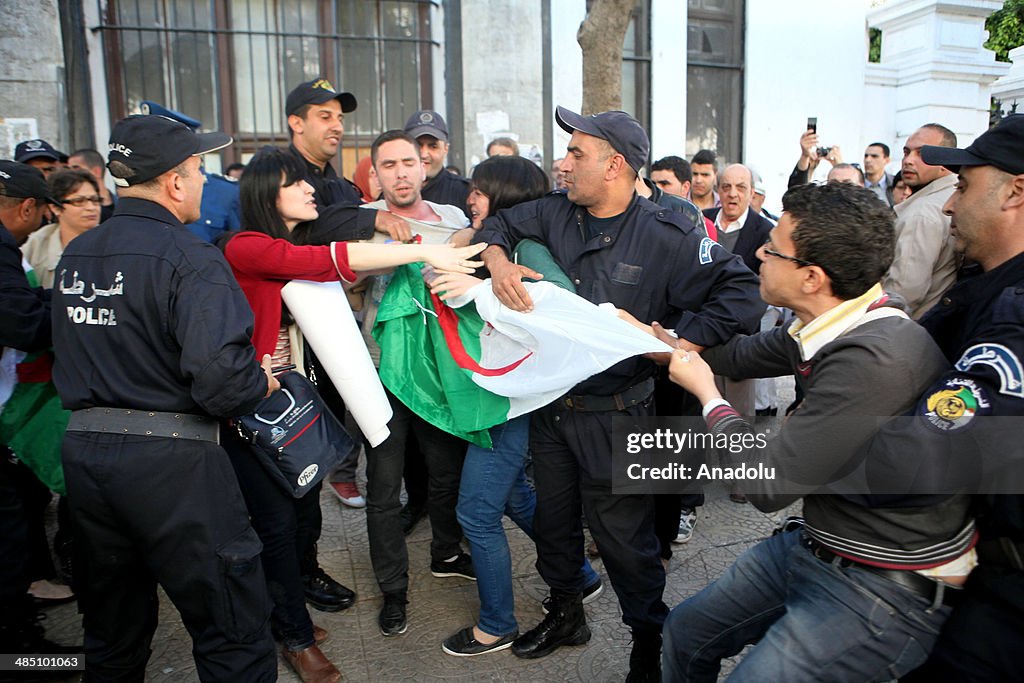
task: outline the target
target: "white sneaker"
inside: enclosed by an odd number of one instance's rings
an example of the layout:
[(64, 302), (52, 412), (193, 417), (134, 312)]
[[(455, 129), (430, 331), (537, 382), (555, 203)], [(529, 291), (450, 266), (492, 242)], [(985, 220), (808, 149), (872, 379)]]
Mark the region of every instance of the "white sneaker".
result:
[(673, 541), (674, 544), (683, 544), (687, 543), (691, 540), (697, 517), (695, 509), (683, 507), (681, 511), (677, 536)]

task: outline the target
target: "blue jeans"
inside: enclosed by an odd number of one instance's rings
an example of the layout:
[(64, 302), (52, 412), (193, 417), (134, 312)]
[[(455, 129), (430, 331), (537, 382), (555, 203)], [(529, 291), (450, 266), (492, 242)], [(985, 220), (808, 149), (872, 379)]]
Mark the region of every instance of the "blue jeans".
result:
[[(502, 524), (502, 518), (505, 514), (532, 539), (536, 495), (526, 482), (524, 469), (529, 435), (529, 415), (524, 415), (491, 428), (492, 450), (470, 444), (463, 466), (457, 511), (458, 520), (470, 545), (480, 602), (479, 628), (490, 635), (503, 636), (518, 631), (514, 610), (511, 559), (508, 543)], [(599, 578), (589, 563), (583, 560), (583, 586), (589, 586)]]
[(719, 579), (672, 610), (664, 626), (663, 681), (717, 681), (721, 659), (737, 654), (748, 644), (756, 642), (729, 677), (729, 681), (784, 681), (791, 683), (818, 681), (887, 681), (901, 677), (924, 661), (951, 609), (945, 606), (935, 607), (929, 601), (880, 576), (856, 567), (839, 567), (816, 558), (807, 547), (800, 530), (775, 535), (745, 552)]

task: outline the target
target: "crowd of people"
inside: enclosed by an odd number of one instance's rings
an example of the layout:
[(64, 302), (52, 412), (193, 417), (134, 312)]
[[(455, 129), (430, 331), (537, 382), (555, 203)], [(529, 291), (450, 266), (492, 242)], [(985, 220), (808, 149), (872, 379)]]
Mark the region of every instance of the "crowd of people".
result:
[[(631, 115), (615, 111), (584, 116), (559, 106), (553, 117), (571, 141), (548, 172), (521, 156), (514, 138), (496, 138), (467, 179), (446, 165), (449, 131), (441, 114), (424, 109), (376, 139), (349, 182), (333, 168), (356, 97), (319, 79), (297, 85), (287, 96), (288, 148), (266, 148), (220, 175), (205, 172), (201, 157), (233, 143), (226, 133), (199, 133), (200, 122), (154, 103), (113, 126), (106, 156), (87, 148), (66, 156), (44, 140), (23, 141), (0, 167), (0, 345), (0, 445), (0, 642), (5, 653), (84, 651), (88, 681), (143, 680), (156, 624), (158, 584), (181, 614), (202, 681), (273, 681), (278, 651), (304, 682), (340, 681), (345, 662), (331, 662), (318, 647), (328, 635), (309, 612), (347, 610), (357, 598), (317, 562), (323, 486), (349, 507), (365, 508), (370, 560), (381, 595), (378, 628), (384, 638), (406, 634), (410, 576), (406, 537), (422, 517), (430, 517), (430, 573), (476, 582), (480, 616), (438, 644), (451, 657), (505, 651), (529, 660), (590, 641), (585, 605), (611, 585), (633, 639), (627, 681), (716, 681), (723, 661), (752, 645), (729, 676), (735, 681), (992, 681), (1024, 678), (1014, 645), (1024, 642), (1024, 490), (996, 496), (922, 485), (993, 448), (982, 419), (1024, 413), (1024, 115), (1010, 115), (963, 150), (949, 127), (927, 122), (907, 138), (899, 174), (890, 174), (890, 146), (875, 141), (853, 165), (807, 127), (778, 217), (765, 208), (765, 186), (757, 170), (738, 162), (721, 168), (713, 151), (650, 161), (649, 135)], [(482, 286), (511, 312), (540, 314), (528, 282), (545, 282), (602, 305), (672, 349), (623, 359), (527, 414), (489, 421), (471, 436), (453, 427), (440, 403), (414, 401), (392, 358), (414, 340), (393, 314), (396, 283), (407, 283), (415, 263), (422, 319)], [(617, 491), (613, 422), (624, 417), (693, 416), (715, 435), (753, 435), (761, 419), (782, 413), (789, 417), (768, 445), (742, 455), (781, 472), (778, 479), (749, 479), (729, 491), (732, 501), (772, 512), (802, 501), (803, 517), (743, 553), (721, 577), (677, 606), (663, 602), (668, 561), (693, 535), (701, 492)], [(280, 377), (293, 369), (309, 378), (331, 413), (344, 421), (346, 402), (280, 294), (292, 279), (342, 283), (392, 410), (386, 440), (363, 438), (342, 466), (298, 496), (280, 487), (235, 423), (281, 387)], [(535, 543), (538, 573), (550, 589), (541, 622), (522, 629), (516, 618), (506, 515)], [(46, 640), (39, 609), (73, 600), (83, 614), (84, 644), (70, 650)], [(889, 472), (887, 494), (829, 484), (867, 465)], [(774, 389), (778, 377), (793, 377), (796, 401), (783, 407)], [(52, 553), (44, 518), (53, 493), (60, 494)], [(701, 457), (739, 465), (738, 454), (712, 450)], [(465, 394), (460, 409), (483, 413), (476, 394)], [(365, 457), (365, 496), (355, 481), (359, 457)], [(590, 563), (601, 556), (606, 579)], [(831, 168), (813, 183), (822, 160)]]

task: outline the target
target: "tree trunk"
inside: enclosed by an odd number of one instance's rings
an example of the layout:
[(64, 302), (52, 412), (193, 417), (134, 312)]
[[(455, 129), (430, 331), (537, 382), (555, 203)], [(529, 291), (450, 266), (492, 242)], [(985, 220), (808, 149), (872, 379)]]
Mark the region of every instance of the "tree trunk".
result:
[(593, 0), (591, 8), (578, 30), (577, 40), (582, 49), (583, 65), (583, 93), (582, 114), (587, 115), (604, 111), (621, 109), (621, 94), (622, 58), (624, 38), (636, 0)]

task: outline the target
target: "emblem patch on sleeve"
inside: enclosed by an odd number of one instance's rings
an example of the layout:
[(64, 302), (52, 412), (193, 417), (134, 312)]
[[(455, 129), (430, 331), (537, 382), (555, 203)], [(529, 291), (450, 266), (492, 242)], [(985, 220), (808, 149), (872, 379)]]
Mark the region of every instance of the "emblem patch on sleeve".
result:
[(963, 372), (978, 364), (987, 365), (993, 368), (999, 376), (1000, 382), (999, 393), (1018, 398), (1024, 398), (1024, 370), (1020, 361), (1014, 353), (1004, 345), (992, 343), (985, 343), (975, 345), (967, 349), (956, 364), (956, 369)]
[(991, 405), (982, 388), (970, 379), (960, 378), (952, 378), (944, 382), (942, 387), (932, 392), (924, 401), (920, 409), (931, 424), (939, 430), (946, 432), (962, 429), (969, 425), (976, 416), (989, 413)]
[(711, 263), (713, 259), (712, 260), (711, 250), (717, 243), (713, 240), (707, 237), (703, 237), (699, 246), (699, 264), (704, 265)]

